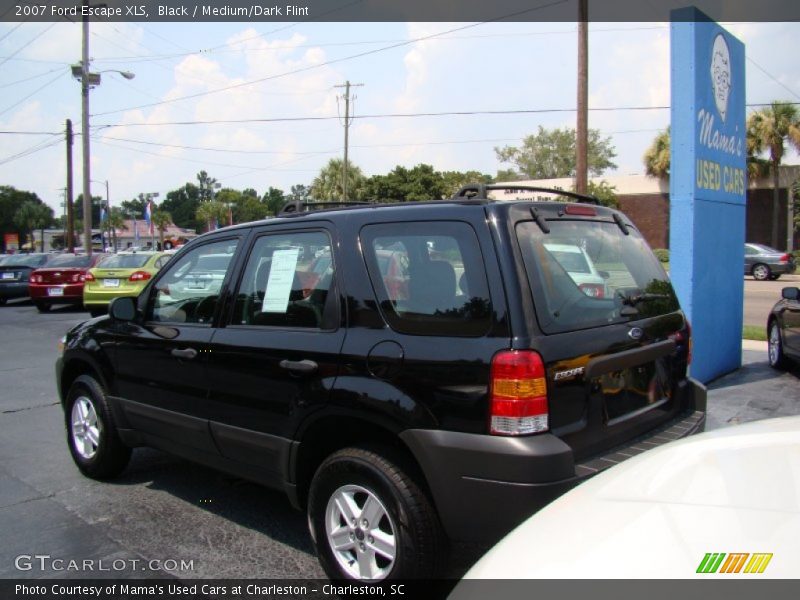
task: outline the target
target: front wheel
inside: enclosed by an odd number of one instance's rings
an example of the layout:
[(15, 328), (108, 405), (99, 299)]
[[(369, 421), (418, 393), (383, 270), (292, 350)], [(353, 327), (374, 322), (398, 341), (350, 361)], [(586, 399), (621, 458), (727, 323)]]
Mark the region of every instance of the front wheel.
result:
[(376, 582), (389, 579), (428, 578), (436, 575), (444, 556), (445, 540), (438, 517), (430, 501), (419, 485), (400, 465), (402, 461), (388, 458), (391, 453), (362, 448), (346, 448), (331, 455), (319, 467), (311, 483), (308, 506), (308, 522), (321, 565), (331, 579), (344, 579)]
[(105, 479), (114, 477), (123, 471), (130, 459), (131, 449), (123, 444), (119, 437), (115, 423), (103, 389), (96, 379), (88, 375), (81, 375), (71, 385), (66, 399), (65, 412), (68, 445), (74, 462), (83, 474), (94, 479)]
[(767, 265), (759, 263), (753, 266), (752, 273), (754, 279), (761, 281), (768, 280), (771, 276), (771, 270)]
[(773, 321), (769, 326), (768, 337), (768, 359), (771, 367), (777, 369), (785, 369), (787, 361), (783, 352), (779, 326), (777, 321)]
[(42, 313), (46, 313), (50, 310), (51, 306), (48, 302), (41, 301), (37, 301), (35, 304), (38, 311)]

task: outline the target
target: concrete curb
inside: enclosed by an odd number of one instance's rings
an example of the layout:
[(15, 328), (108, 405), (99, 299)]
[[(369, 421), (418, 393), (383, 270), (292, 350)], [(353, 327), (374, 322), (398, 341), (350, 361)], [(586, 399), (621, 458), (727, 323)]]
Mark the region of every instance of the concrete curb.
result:
[(767, 352), (768, 348), (768, 343), (765, 341), (760, 341), (742, 339), (742, 350), (750, 350)]

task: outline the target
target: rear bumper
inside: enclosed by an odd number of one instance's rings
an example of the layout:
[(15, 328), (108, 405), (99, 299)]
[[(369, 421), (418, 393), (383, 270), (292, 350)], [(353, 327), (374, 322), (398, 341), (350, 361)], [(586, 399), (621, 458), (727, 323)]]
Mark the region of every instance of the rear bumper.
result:
[(791, 263), (776, 263), (769, 266), (773, 274), (792, 274), (795, 272), (796, 268), (795, 264)]
[[(29, 294), (32, 299), (37, 300), (46, 300), (53, 303), (81, 302), (83, 298), (83, 286), (79, 284), (31, 284), (29, 288)], [(50, 295), (49, 288), (60, 288), (63, 295), (57, 296)]]
[(400, 435), (420, 464), (431, 490), (444, 528), (451, 539), (465, 541), (494, 542), (535, 512), (582, 481), (601, 471), (648, 449), (702, 431), (705, 426), (706, 391), (703, 385), (689, 379), (683, 393), (689, 394), (682, 405), (690, 407), (678, 417), (643, 436), (581, 463), (575, 464), (572, 450), (564, 441), (549, 433), (520, 438), (503, 437), (436, 430), (407, 430)]
[(29, 283), (26, 281), (18, 281), (14, 282), (0, 282), (0, 298), (5, 298), (9, 299), (12, 298), (27, 297), (29, 294)]

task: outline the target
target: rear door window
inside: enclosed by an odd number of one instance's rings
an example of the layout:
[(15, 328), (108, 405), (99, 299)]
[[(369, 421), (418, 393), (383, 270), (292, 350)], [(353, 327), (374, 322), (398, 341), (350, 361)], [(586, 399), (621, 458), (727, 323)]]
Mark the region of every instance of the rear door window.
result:
[(371, 281), (385, 319), (392, 328), (402, 333), (421, 335), (477, 336), (486, 335), (491, 323), (491, 303), (482, 255), (475, 232), (468, 224), (459, 222), (437, 222), (433, 223), (396, 223), (367, 226), (362, 231), (362, 245)]
[(540, 327), (546, 333), (558, 333), (665, 314), (679, 309), (678, 302), (668, 277), (638, 231), (629, 228), (627, 236), (616, 223), (585, 220), (548, 221), (550, 232), (546, 234), (532, 221), (520, 222), (515, 229), (526, 269)]

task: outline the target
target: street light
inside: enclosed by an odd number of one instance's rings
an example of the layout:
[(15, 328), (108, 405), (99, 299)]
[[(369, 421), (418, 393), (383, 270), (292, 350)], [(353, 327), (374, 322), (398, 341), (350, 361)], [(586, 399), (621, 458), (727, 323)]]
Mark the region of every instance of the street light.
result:
[[(94, 73), (90, 72), (89, 45), (89, 20), (88, 15), (83, 17), (82, 26), (82, 58), (79, 63), (71, 66), (72, 75), (81, 82), (82, 108), (82, 139), (83, 161), (83, 187), (84, 245), (87, 255), (91, 255), (92, 251), (91, 228), (92, 230), (91, 207), (90, 178), (89, 101), (89, 90), (100, 84), (101, 80), (100, 72)], [(133, 79), (135, 75), (129, 71), (108, 70), (102, 72), (114, 72), (118, 73), (128, 80)], [(84, 6), (88, 6), (88, 0), (84, 0)]]

